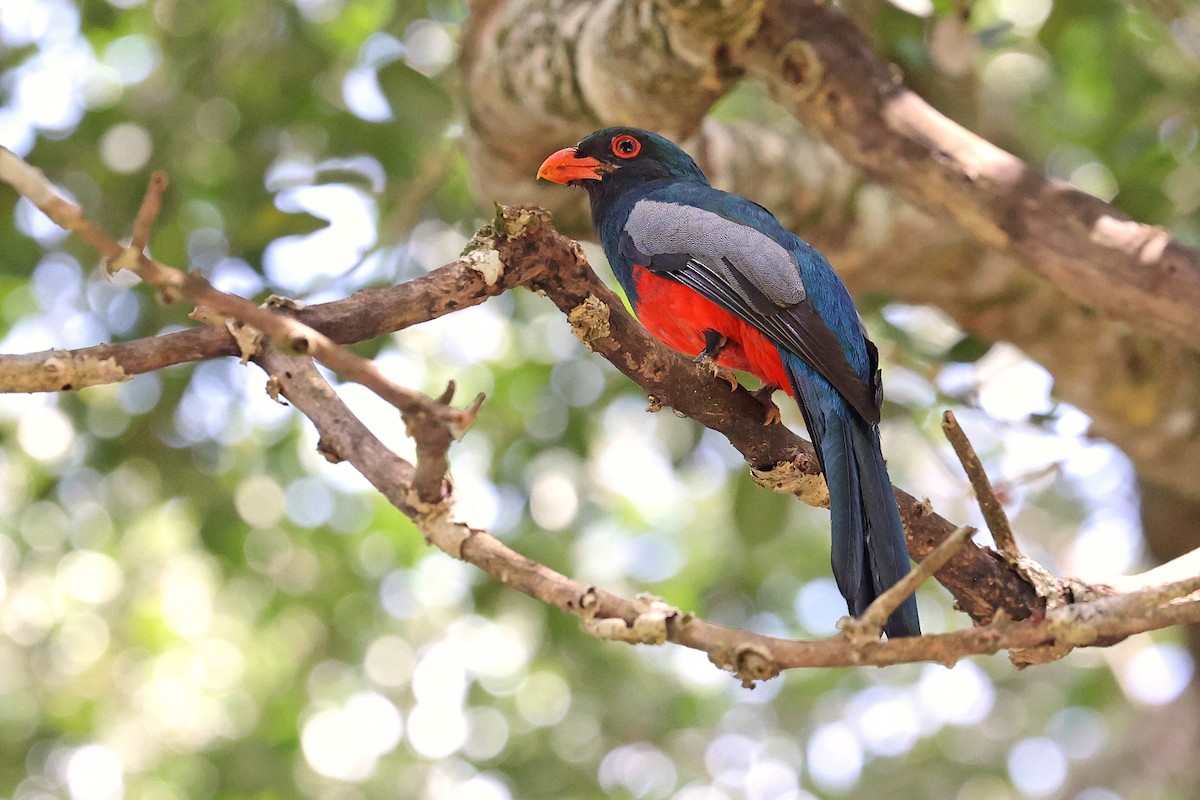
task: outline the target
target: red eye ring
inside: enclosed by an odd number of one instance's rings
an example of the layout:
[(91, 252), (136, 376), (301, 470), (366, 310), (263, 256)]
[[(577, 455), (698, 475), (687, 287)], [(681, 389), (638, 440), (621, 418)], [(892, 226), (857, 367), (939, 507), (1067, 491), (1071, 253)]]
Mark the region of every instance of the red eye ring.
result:
[(620, 158), (627, 159), (637, 156), (641, 149), (641, 142), (634, 136), (627, 134), (623, 134), (616, 137), (612, 140), (611, 147), (613, 154)]

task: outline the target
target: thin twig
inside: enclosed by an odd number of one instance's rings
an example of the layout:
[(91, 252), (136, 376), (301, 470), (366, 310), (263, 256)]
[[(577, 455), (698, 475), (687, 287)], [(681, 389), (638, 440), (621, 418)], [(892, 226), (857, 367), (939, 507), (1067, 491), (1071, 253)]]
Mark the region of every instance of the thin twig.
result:
[(133, 225), (130, 248), (140, 255), (144, 253), (145, 249), (149, 242), (152, 230), (161, 210), (162, 199), (169, 182), (168, 174), (162, 170), (156, 170), (151, 176), (143, 201)]
[(942, 420), (942, 427), (972, 485), (979, 507), (994, 540), (1001, 551), (1016, 558), (1020, 555), (1009, 520), (974, 449), (951, 410), (945, 410)]
[(873, 632), (873, 638), (877, 638), (879, 632), (891, 616), (909, 596), (913, 594), (924, 582), (941, 568), (976, 532), (975, 527), (963, 526), (958, 528), (937, 546), (928, 556), (915, 566), (899, 581), (879, 595), (868, 607), (857, 621), (863, 627)]
[[(339, 374), (366, 387), (410, 417), (437, 419), (453, 438), (459, 438), (474, 421), (477, 404), (466, 410), (453, 409), (419, 392), (402, 387), (389, 379), (373, 361), (358, 357), (323, 334), (294, 318), (257, 305), (247, 299), (217, 290), (198, 273), (186, 273), (149, 257), (132, 247), (124, 248), (88, 219), (82, 209), (59, 195), (42, 172), (32, 167), (10, 151), (0, 149), (0, 179), (7, 181), (64, 229), (79, 233), (115, 266), (130, 269), (159, 290), (167, 299), (181, 295), (226, 317), (259, 330), (286, 351), (314, 357)], [(155, 172), (149, 183), (135, 227), (138, 236), (146, 235), (158, 212), (167, 183), (165, 173)]]
[(30, 201), (60, 227), (79, 236), (96, 250), (106, 259), (115, 259), (121, 253), (122, 247), (84, 216), (80, 208), (61, 197), (42, 171), (30, 165), (10, 150), (0, 146), (0, 179), (12, 186), (16, 191)]

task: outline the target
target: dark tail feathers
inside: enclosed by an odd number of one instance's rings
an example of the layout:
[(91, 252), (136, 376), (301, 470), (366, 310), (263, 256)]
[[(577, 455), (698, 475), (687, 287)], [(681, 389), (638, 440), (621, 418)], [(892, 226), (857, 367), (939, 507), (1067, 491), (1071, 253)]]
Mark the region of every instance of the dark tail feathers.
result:
[[(891, 484), (882, 456), (877, 429), (857, 416), (831, 386), (814, 385), (793, 375), (806, 422), (823, 467), (830, 494), (832, 538), (832, 565), (835, 578), (853, 616), (859, 616), (875, 598), (909, 571), (910, 563), (903, 529)], [(915, 597), (909, 596), (890, 618), (884, 629), (889, 638), (920, 635), (920, 628)]]
[[(857, 552), (859, 586), (850, 609), (855, 616), (860, 615), (871, 601), (902, 578), (911, 569), (904, 531), (891, 483), (883, 460), (877, 429), (856, 417), (844, 425), (851, 447), (846, 471), (850, 489), (842, 503), (849, 508), (859, 507), (840, 532), (834, 524), (834, 553), (840, 548)], [(884, 629), (889, 638), (921, 635), (915, 596), (910, 595), (892, 615)], [(851, 586), (842, 589), (846, 597), (850, 596)], [(858, 492), (852, 492), (856, 482)], [(831, 506), (834, 497), (831, 487)]]

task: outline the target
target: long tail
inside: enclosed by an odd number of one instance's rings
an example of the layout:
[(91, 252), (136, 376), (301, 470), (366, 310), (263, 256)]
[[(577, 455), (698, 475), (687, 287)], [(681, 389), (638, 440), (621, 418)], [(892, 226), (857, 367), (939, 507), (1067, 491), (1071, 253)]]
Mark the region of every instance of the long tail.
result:
[[(889, 477), (883, 460), (877, 428), (858, 417), (836, 390), (806, 364), (794, 357), (783, 359), (823, 469), (830, 494), (832, 538), (832, 565), (835, 579), (852, 615), (859, 616), (871, 602), (910, 570), (904, 532)], [(890, 618), (884, 629), (889, 638), (921, 634), (915, 597), (909, 596)]]

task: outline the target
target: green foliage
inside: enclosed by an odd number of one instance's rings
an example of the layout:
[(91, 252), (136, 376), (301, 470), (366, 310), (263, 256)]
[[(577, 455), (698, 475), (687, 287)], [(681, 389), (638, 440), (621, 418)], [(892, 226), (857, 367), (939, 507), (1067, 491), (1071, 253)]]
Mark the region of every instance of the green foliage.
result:
[[(1190, 673), (1191, 659), (1175, 642), (1140, 640), (1106, 663), (1085, 654), (1025, 676), (998, 658), (944, 668), (794, 673), (749, 691), (682, 648), (630, 648), (588, 638), (571, 619), (430, 550), (412, 524), (344, 465), (326, 464), (307, 421), (267, 398), (257, 369), (223, 361), (166, 370), (75, 395), (0, 398), (0, 796), (12, 797), (251, 798), (808, 798), (813, 796), (1015, 798), (1027, 771), (1007, 759), (1025, 741), (1065, 760), (1065, 787), (1111, 786), (1124, 794), (1074, 794), (1078, 798), (1173, 796), (1170, 782), (1120, 767), (1140, 705), (1170, 701)], [(35, 1), (30, 7), (58, 10), (51, 27), (0, 8), (0, 142), (26, 154), (110, 232), (126, 236), (151, 169), (165, 168), (173, 180), (152, 244), (155, 255), (251, 297), (273, 291), (318, 300), (412, 277), (453, 258), (487, 213), (471, 200), (447, 73), (464, 8), (458, 2), (299, 1), (116, 3)], [(563, 317), (540, 298), (521, 291), (361, 347), (401, 383), (434, 392), (454, 377), (463, 396), (489, 394), (480, 423), (452, 453), (462, 514), (548, 566), (624, 594), (647, 590), (723, 623), (788, 635), (829, 635), (842, 608), (828, 573), (827, 515), (757, 489), (724, 440), (664, 411), (651, 417), (634, 387), (574, 340)], [(878, 44), (931, 99), (1038, 166), (1093, 190), (1113, 185), (1120, 208), (1198, 241), (1197, 64), (1163, 22), (1115, 1), (1054, 3), (1043, 23), (996, 34), (1018, 3), (974, 3), (969, 29), (990, 33), (971, 77), (949, 81), (927, 52), (930, 21), (881, 4), (875, 18)], [(1082, 564), (1076, 530), (1118, 570), (1136, 562), (1136, 510), (1124, 461), (1076, 434), (1078, 415), (1051, 405), (1033, 366), (924, 312), (879, 303), (863, 308), (884, 349), (892, 408), (883, 434), (895, 480), (929, 495), (949, 518), (974, 520), (964, 482), (936, 449), (936, 406), (950, 397), (976, 398), (998, 422), (965, 411), (989, 466), (1011, 480), (1018, 526), (1040, 558)], [(0, 217), (0, 350), (22, 352), (142, 337), (189, 323), (184, 307), (159, 305), (144, 288), (110, 284), (93, 254), (22, 206)], [(351, 385), (341, 392), (383, 439), (407, 453), (398, 415)], [(782, 119), (763, 92), (747, 87), (721, 104), (725, 116)], [(942, 590), (930, 586), (920, 598), (931, 631), (965, 625)], [(1061, 459), (1062, 477), (1019, 479)], [(1103, 493), (1087, 488), (1096, 462), (1106, 469)], [(1035, 399), (1012, 411), (1012, 381)], [(0, 207), (13, 208), (17, 197), (0, 187)], [(959, 8), (938, 0), (937, 17)]]

